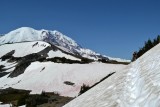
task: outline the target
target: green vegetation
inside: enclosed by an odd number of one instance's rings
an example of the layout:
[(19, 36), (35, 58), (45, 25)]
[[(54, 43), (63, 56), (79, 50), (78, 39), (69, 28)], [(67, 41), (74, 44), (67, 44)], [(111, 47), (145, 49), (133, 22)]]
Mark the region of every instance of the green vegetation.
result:
[(26, 103), (26, 99), (27, 99), (29, 95), (27, 94), (23, 94), (25, 95), (20, 96), (17, 102), (17, 105), (20, 106), (27, 104)]
[(51, 61), (57, 63), (64, 63), (73, 64), (77, 63), (80, 64), (84, 64), (93, 62), (94, 61), (86, 58), (82, 58), (82, 60), (81, 61), (77, 60), (74, 60), (68, 59), (64, 57), (56, 57), (52, 58), (46, 59), (46, 61)]
[(40, 105), (48, 102), (48, 99), (49, 97), (45, 95), (46, 96), (42, 95), (31, 95), (26, 99), (26, 103), (27, 107), (37, 107), (35, 106)]
[(31, 91), (25, 90), (21, 90), (10, 88), (6, 88), (8, 89), (0, 90), (0, 101), (4, 103), (11, 103), (16, 106), (20, 106), (25, 104), (25, 100), (28, 96), (30, 92)]
[(119, 62), (115, 60), (110, 60), (102, 59), (98, 59), (99, 62), (111, 64), (122, 64), (127, 65), (131, 62)]
[(81, 87), (79, 94), (80, 95), (84, 93), (90, 89), (91, 87), (88, 85), (83, 84)]
[(42, 105), (42, 107), (47, 107), (45, 106), (50, 105), (52, 107), (58, 106), (59, 105), (63, 106), (64, 105), (73, 99), (74, 98), (60, 96), (60, 94), (55, 92), (48, 92), (42, 91), (42, 93), (40, 94), (35, 94), (29, 95), (30, 91), (26, 90), (22, 90), (10, 88), (6, 88), (8, 89), (0, 89), (0, 101), (4, 103), (4, 104), (8, 104), (10, 103), (15, 107), (21, 106), (22, 105), (26, 105), (26, 107), (36, 107)]
[(156, 38), (153, 40), (148, 39), (148, 41), (145, 41), (144, 46), (141, 48), (140, 48), (138, 52), (134, 52), (132, 59), (133, 62), (135, 60), (144, 54), (146, 52), (155, 46), (159, 43), (160, 43), (160, 35), (158, 35), (157, 38)]
[(94, 62), (94, 60), (86, 58), (82, 58), (81, 61), (81, 63), (86, 64), (84, 63), (89, 63)]

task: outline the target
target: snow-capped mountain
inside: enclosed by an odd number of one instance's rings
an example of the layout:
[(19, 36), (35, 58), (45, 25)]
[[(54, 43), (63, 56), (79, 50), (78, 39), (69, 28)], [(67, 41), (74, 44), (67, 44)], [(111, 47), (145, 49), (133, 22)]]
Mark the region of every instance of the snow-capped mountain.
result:
[(66, 105), (63, 107), (160, 107), (160, 53), (160, 44), (159, 44), (147, 52), (141, 57), (134, 62), (122, 69), (118, 72), (108, 78), (101, 83), (91, 89)]
[[(73, 61), (81, 61), (81, 59), (74, 56), (63, 51), (57, 47), (54, 46), (46, 42), (42, 41), (34, 41), (32, 42), (26, 42), (10, 44), (1, 45), (0, 50), (4, 50), (0, 52), (0, 89), (5, 89), (9, 87), (15, 88), (18, 89), (22, 89), (31, 90), (32, 95), (33, 94), (37, 93), (39, 94), (43, 91), (51, 92), (55, 91), (64, 96), (68, 96), (73, 97), (77, 96), (83, 83), (91, 86), (92, 85), (101, 80), (102, 78), (111, 73), (119, 70), (126, 66), (127, 65), (117, 64), (105, 64), (97, 62), (90, 63), (84, 64), (75, 63), (71, 64), (67, 62), (68, 63), (58, 63), (59, 61), (54, 62), (54, 60), (48, 60), (51, 59), (55, 59), (53, 58), (57, 57), (61, 58), (64, 57)], [(66, 81), (74, 84), (73, 86), (65, 84)]]
[[(23, 27), (18, 29), (17, 29), (6, 34), (0, 38), (0, 44), (13, 43), (21, 42), (32, 41), (44, 41), (57, 46), (63, 50), (65, 50), (65, 51), (73, 54), (76, 55), (84, 57), (91, 59), (95, 59), (96, 60), (100, 58), (100, 59), (104, 58), (103, 59), (109, 60), (109, 58), (105, 56), (95, 52), (89, 49), (86, 49), (80, 46), (77, 42), (70, 38), (55, 30), (54, 31), (48, 30), (43, 30), (45, 29), (40, 30), (36, 30), (32, 28), (27, 27)], [(129, 60), (122, 60), (118, 58), (115, 58), (113, 59), (122, 62), (129, 62)], [(111, 56), (110, 59), (112, 59)]]
[[(102, 58), (104, 57), (88, 49), (83, 48), (70, 38), (57, 31), (40, 30), (36, 30), (29, 28), (23, 27), (6, 34), (0, 38), (0, 50), (4, 50), (0, 52), (0, 89), (5, 89), (9, 87), (21, 89), (31, 90), (33, 94), (36, 93), (40, 93), (44, 90), (50, 92), (55, 91), (61, 94), (61, 95), (74, 97), (77, 96), (83, 83), (91, 86), (92, 85), (99, 81), (110, 73), (115, 72), (121, 69), (127, 65), (120, 64), (105, 64), (98, 62), (88, 62), (84, 63), (82, 57), (86, 57), (91, 59)], [(66, 82), (72, 82), (73, 86), (64, 83)]]
[(9, 33), (4, 35), (0, 40), (0, 44), (11, 43), (21, 42), (30, 41), (45, 41), (50, 42), (54, 44), (56, 44), (63, 47), (67, 48), (67, 49), (78, 48), (79, 46), (75, 41), (59, 32), (55, 30), (54, 31), (44, 30), (45, 29), (41, 30), (36, 30), (32, 28), (27, 27), (23, 27), (21, 28), (20, 28), (10, 32)]
[[(52, 50), (51, 45), (49, 43), (42, 41), (34, 41), (32, 42), (23, 42), (21, 43), (9, 44), (2, 45), (1, 44), (0, 49), (4, 51), (2, 52), (0, 52), (0, 58), (6, 54), (14, 50), (14, 52), (12, 56), (15, 57), (23, 57), (30, 54), (37, 53), (41, 53), (39, 52), (43, 51), (47, 49), (48, 50), (48, 52), (46, 51), (47, 56), (45, 57), (49, 58), (58, 57), (63, 57), (68, 58), (74, 60), (80, 60), (80, 59), (68, 54), (64, 53), (57, 48), (56, 51)], [(46, 48), (51, 48), (49, 49)], [(54, 48), (56, 48), (55, 46)]]

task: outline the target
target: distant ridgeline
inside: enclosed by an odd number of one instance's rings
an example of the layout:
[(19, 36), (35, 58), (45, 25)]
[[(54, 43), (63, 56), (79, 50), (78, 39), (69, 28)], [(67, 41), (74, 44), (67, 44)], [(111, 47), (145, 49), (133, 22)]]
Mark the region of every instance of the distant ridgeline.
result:
[(157, 38), (156, 38), (152, 40), (148, 39), (148, 41), (145, 41), (145, 43), (143, 47), (138, 50), (140, 51), (136, 52), (136, 50), (133, 54), (132, 61), (134, 61), (141, 56), (146, 52), (155, 46), (159, 43), (160, 43), (160, 35), (158, 35)]

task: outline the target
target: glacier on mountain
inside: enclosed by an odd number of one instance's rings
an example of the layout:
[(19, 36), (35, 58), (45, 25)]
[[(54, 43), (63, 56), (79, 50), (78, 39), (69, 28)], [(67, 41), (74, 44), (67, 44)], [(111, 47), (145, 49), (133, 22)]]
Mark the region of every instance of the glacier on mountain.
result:
[[(8, 33), (8, 34), (3, 35), (0, 39), (0, 45), (2, 45), (8, 43), (26, 42), (31, 41), (43, 41), (47, 42), (51, 44), (53, 44), (64, 50), (65, 48), (65, 51), (73, 54), (78, 56), (85, 57), (91, 59), (98, 60), (99, 58), (101, 59), (105, 59), (107, 60), (112, 59), (114, 58), (104, 56), (89, 49), (84, 48), (80, 46), (77, 42), (65, 35), (64, 35), (56, 30), (53, 31), (49, 30), (41, 29), (43, 30), (36, 30), (32, 28), (26, 27), (22, 27)], [(113, 59), (122, 62), (130, 62), (130, 60), (122, 60), (118, 58), (115, 58)]]

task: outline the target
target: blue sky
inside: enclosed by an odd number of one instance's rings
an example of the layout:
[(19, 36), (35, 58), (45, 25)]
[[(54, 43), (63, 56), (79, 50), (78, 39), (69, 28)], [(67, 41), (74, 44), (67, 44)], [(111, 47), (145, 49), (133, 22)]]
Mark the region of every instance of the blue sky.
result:
[(89, 48), (95, 51), (109, 56), (118, 57), (129, 59), (131, 59), (132, 53), (134, 50), (138, 50), (144, 43), (144, 41), (150, 38), (152, 39), (157, 36), (160, 32), (160, 0), (1, 0), (0, 5), (0, 33), (3, 34), (8, 33), (8, 32), (17, 28), (26, 26), (27, 27), (31, 27), (36, 29), (40, 29), (57, 30), (70, 37), (75, 40), (84, 47)]

